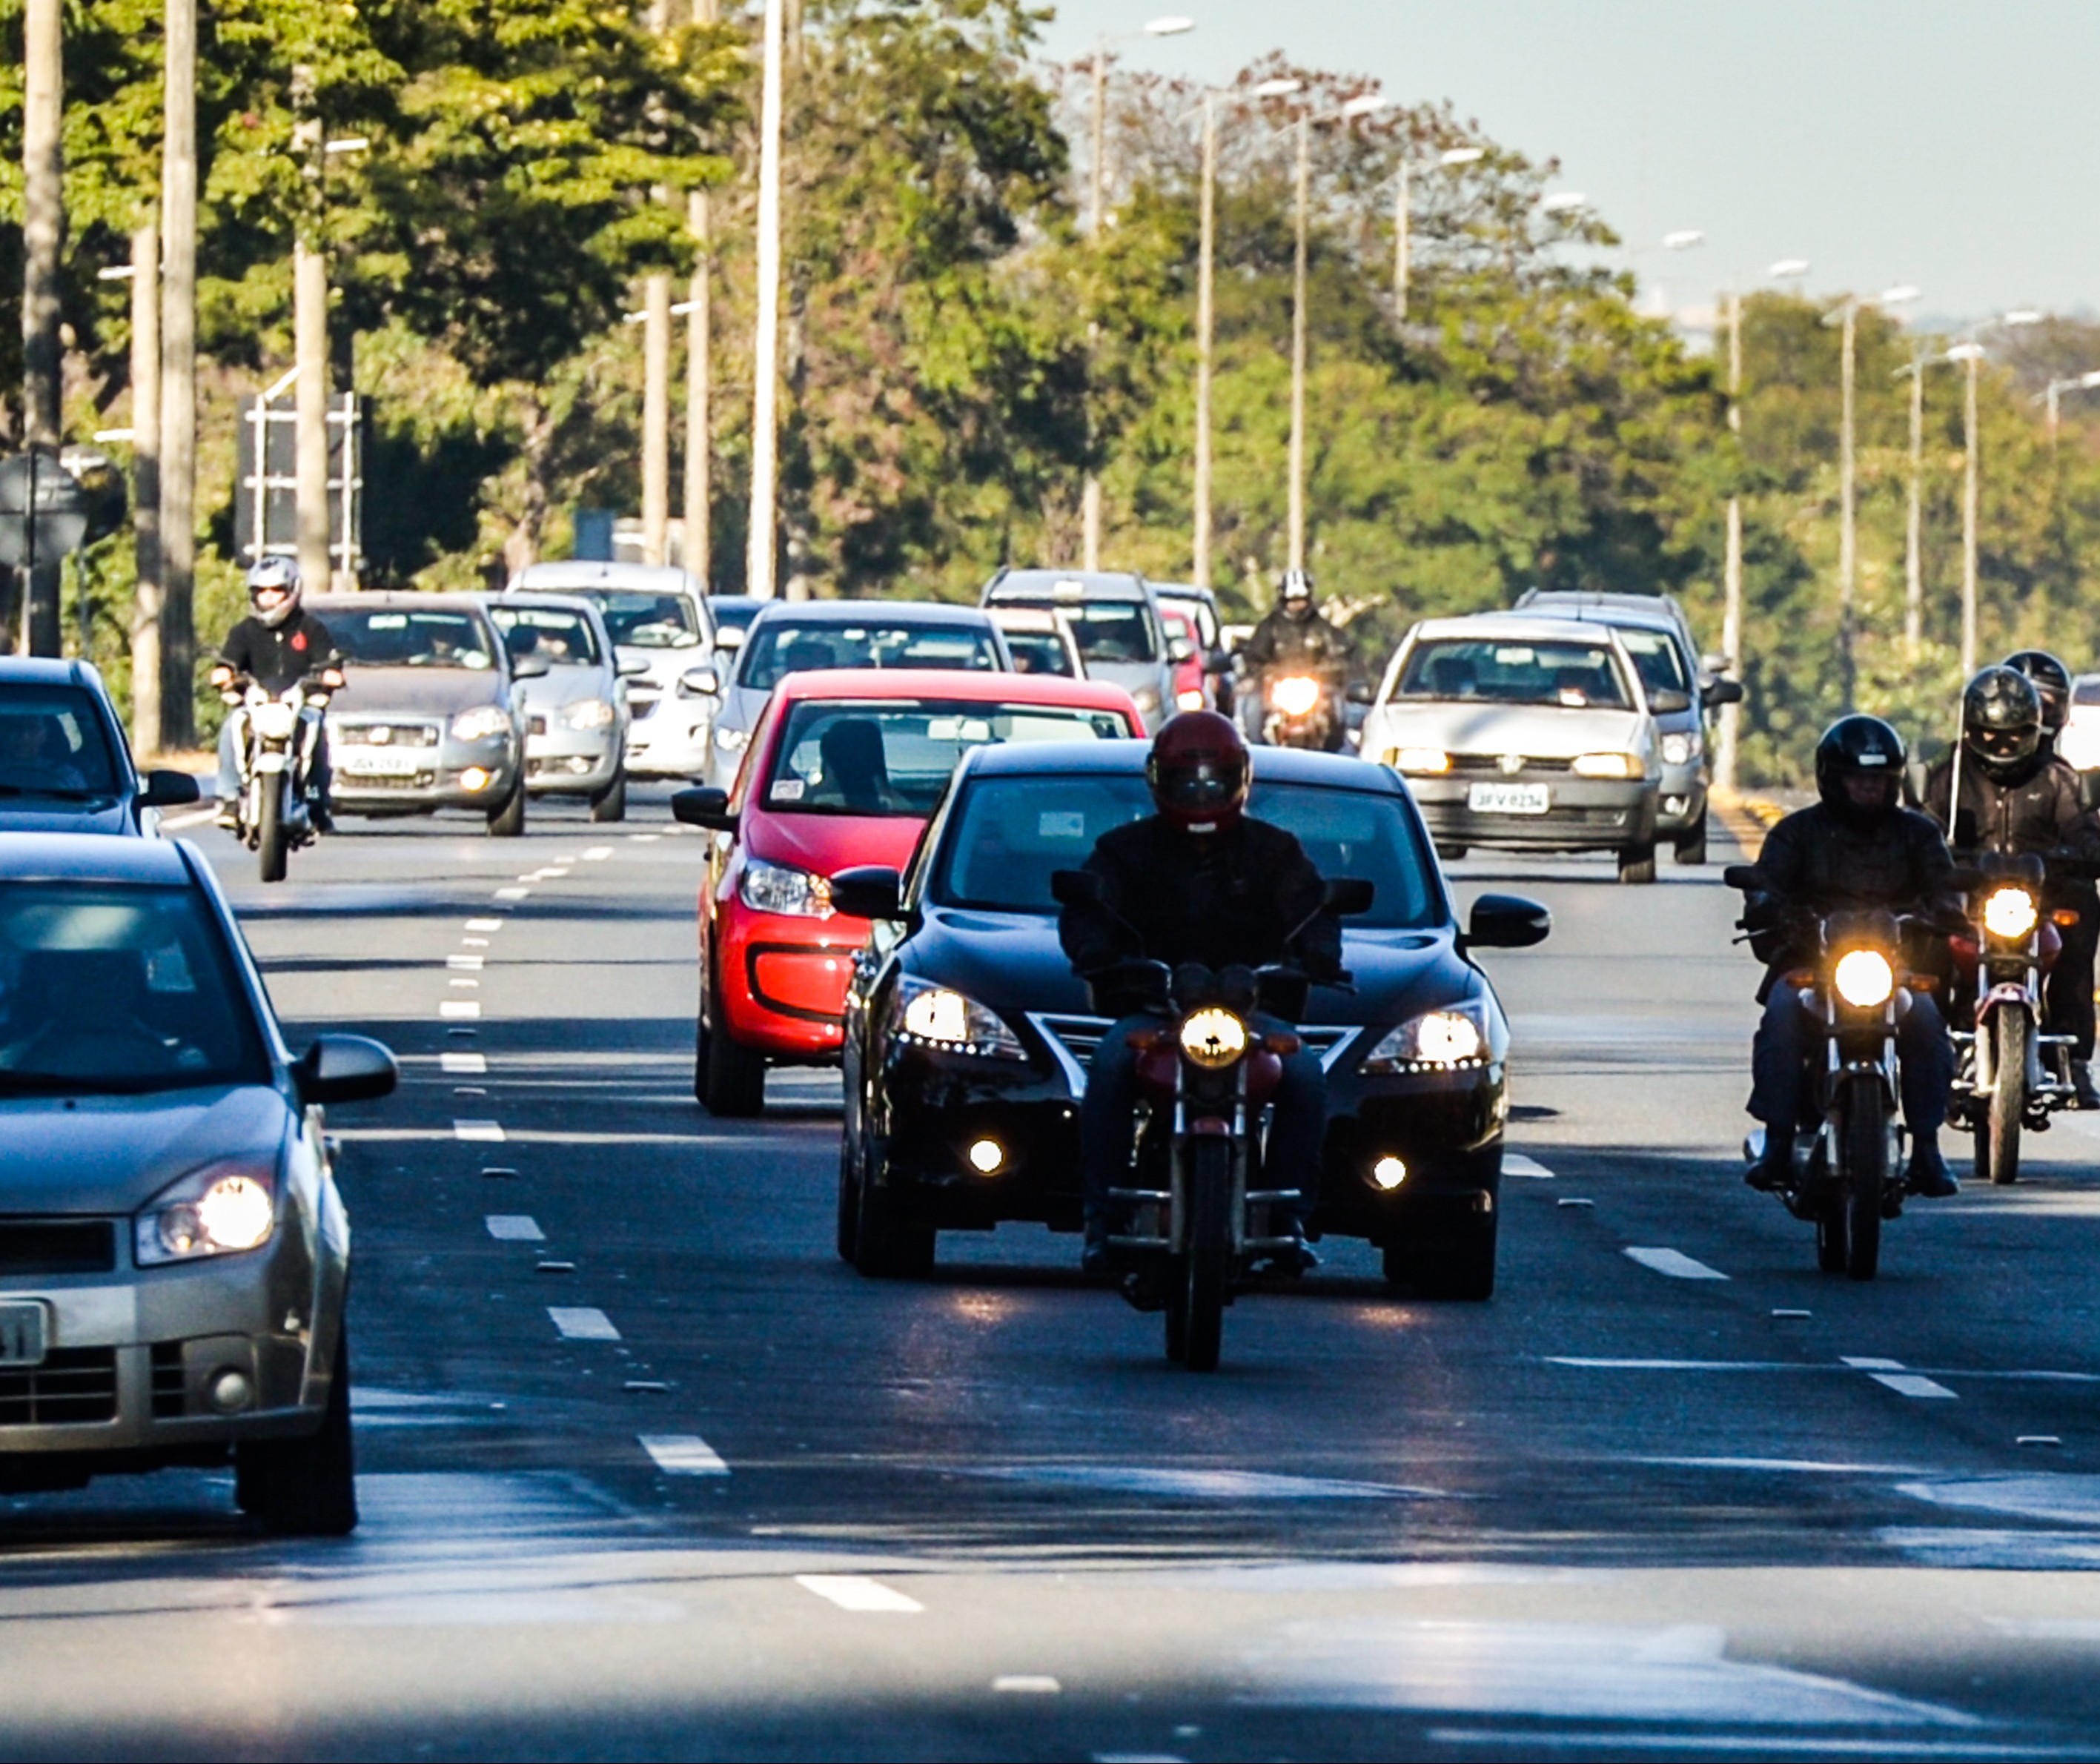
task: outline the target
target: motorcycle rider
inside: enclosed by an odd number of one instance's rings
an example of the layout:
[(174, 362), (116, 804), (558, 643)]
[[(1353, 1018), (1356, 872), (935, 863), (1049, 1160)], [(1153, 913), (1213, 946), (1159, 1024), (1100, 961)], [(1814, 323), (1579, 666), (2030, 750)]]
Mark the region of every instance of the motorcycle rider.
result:
[[(1342, 979), (1340, 921), (1324, 908), (1324, 881), (1292, 833), (1245, 814), (1251, 781), (1251, 756), (1238, 727), (1218, 712), (1191, 710), (1171, 717), (1156, 735), (1146, 770), (1156, 814), (1103, 834), (1083, 867), (1104, 884), (1101, 900), (1065, 905), (1059, 924), (1061, 944), (1075, 970), (1112, 996), (1114, 968), (1127, 962), (1197, 963), (1213, 969), (1293, 961), (1316, 981)], [(1087, 1225), (1083, 1268), (1098, 1273), (1110, 1264), (1109, 1238), (1121, 1219), (1109, 1191), (1127, 1183), (1134, 1140), (1137, 1058), (1129, 1035), (1158, 1025), (1157, 1009), (1124, 1014), (1102, 1037), (1091, 1065), (1079, 1117)], [(1325, 1075), (1317, 1055), (1305, 1046), (1284, 1056), (1266, 1154), (1274, 1186), (1297, 1188), (1308, 1211), (1316, 1197), (1326, 1121)], [(1280, 1272), (1303, 1272), (1318, 1264), (1295, 1220), (1278, 1233), (1299, 1236), (1299, 1246), (1274, 1259)], [(1255, 1012), (1250, 1023), (1256, 1034), (1288, 1031), (1277, 1018)]]
[(2096, 919), (2100, 914), (2090, 880), (2066, 876), (2056, 858), (2100, 860), (2100, 821), (2085, 809), (2078, 774), (2052, 754), (2043, 697), (2033, 676), (2008, 664), (1979, 670), (1964, 690), (1961, 742), (1928, 775), (1922, 802), (1961, 855), (2036, 855), (2045, 860), (2043, 905), (2079, 911), (2079, 924), (2063, 928), (2063, 948), (2045, 985), (2045, 1015), (2049, 1033), (2073, 1035), (2072, 1083), (2080, 1109), (2100, 1107), (2090, 1069), (2093, 1043), (2093, 959)]
[[(1763, 885), (1748, 894), (1742, 923), (1750, 931), (1752, 951), (1768, 965), (1758, 998), (1765, 1012), (1754, 1043), (1751, 1114), (1767, 1127), (1763, 1155), (1745, 1172), (1750, 1186), (1768, 1192), (1786, 1185), (1794, 1134), (1814, 1123), (1818, 1114), (1811, 1061), (1821, 1052), (1811, 1021), (1782, 977), (1786, 970), (1816, 959), (1815, 925), (1822, 916), (1846, 907), (1933, 912), (1952, 919), (1961, 913), (1950, 853), (1932, 821), (1898, 805), (1898, 786), (1904, 763), (1904, 743), (1890, 725), (1872, 717), (1851, 714), (1833, 724), (1819, 742), (1815, 762), (1820, 801), (1785, 817), (1768, 833), (1756, 864)], [(1907, 1184), (1913, 1193), (1936, 1198), (1959, 1192), (1936, 1143), (1945, 1119), (1956, 1064), (1952, 1042), (1930, 993), (1919, 989), (1897, 1022), (1903, 1112), (1912, 1139)]]
[[(297, 563), (288, 557), (267, 556), (248, 571), (246, 582), (251, 613), (232, 627), (208, 680), (223, 693), (248, 678), (275, 696), (301, 681), (337, 666), (332, 637), (324, 623), (302, 606), (302, 582)], [(334, 831), (329, 809), (330, 772), (324, 721), (318, 712), (309, 708), (301, 711), (310, 817), (316, 831)], [(219, 733), (217, 790), (219, 826), (237, 830), (242, 752), (248, 721), (243, 707), (232, 708)]]
[[(1338, 695), (1345, 690), (1357, 667), (1357, 645), (1344, 628), (1331, 622), (1317, 609), (1312, 575), (1300, 568), (1282, 573), (1277, 606), (1261, 620), (1240, 653), (1258, 690), (1251, 697), (1252, 714), (1258, 721), (1266, 704), (1266, 682), (1271, 677), (1298, 674), (1311, 675)], [(1330, 738), (1330, 747), (1339, 750), (1345, 719), (1337, 715)]]

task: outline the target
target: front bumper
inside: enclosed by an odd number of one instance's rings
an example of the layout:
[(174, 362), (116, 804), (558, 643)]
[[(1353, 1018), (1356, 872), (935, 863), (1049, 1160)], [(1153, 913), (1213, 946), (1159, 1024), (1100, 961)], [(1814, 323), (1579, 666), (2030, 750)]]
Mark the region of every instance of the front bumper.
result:
[[(412, 750), (404, 760), (403, 749), (387, 751), (384, 764), (403, 769), (380, 774), (358, 770), (364, 752), (353, 746), (338, 746), (332, 751), (332, 800), (337, 809), (359, 814), (427, 814), (449, 808), (490, 813), (508, 800), (518, 780), (519, 762), (517, 743), (511, 737), (501, 735), (474, 742), (461, 742), (448, 736), (434, 747)], [(477, 790), (464, 780), (470, 770), (486, 775), (488, 782)], [(413, 770), (404, 769), (412, 759)]]
[[(1568, 773), (1523, 773), (1515, 774), (1410, 776), (1405, 779), (1438, 845), (1549, 851), (1619, 850), (1649, 845), (1657, 837), (1659, 790), (1654, 779), (1624, 781), (1581, 778)], [(1474, 783), (1545, 785), (1550, 805), (1543, 814), (1479, 812), (1467, 805)]]
[(1705, 817), (1708, 799), (1708, 783), (1702, 761), (1695, 760), (1681, 765), (1666, 765), (1663, 768), (1658, 793), (1657, 829), (1659, 836), (1665, 838), (1696, 830)]
[(626, 739), (624, 763), (631, 777), (699, 778), (707, 763), (709, 732), (715, 700), (681, 697), (673, 690), (637, 685), (629, 688), (630, 721)]
[[(527, 787), (532, 794), (599, 794), (613, 783), (621, 770), (623, 743), (616, 726), (585, 732), (571, 730), (561, 724), (558, 717), (548, 717), (545, 733), (528, 733), (525, 750)], [(536, 712), (534, 722), (542, 721)]]
[(717, 903), (715, 948), (718, 966), (715, 985), (724, 1021), (709, 1025), (738, 1044), (783, 1063), (832, 1063), (837, 1059), (843, 1042), (842, 1017), (856, 955), (867, 939), (867, 922), (840, 915), (822, 919), (757, 911), (735, 899), (726, 906)]

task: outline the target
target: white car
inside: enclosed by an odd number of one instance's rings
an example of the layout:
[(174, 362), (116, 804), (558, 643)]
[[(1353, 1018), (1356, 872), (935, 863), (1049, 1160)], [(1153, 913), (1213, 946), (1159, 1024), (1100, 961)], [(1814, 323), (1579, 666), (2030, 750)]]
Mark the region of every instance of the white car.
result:
[(2100, 770), (2100, 674), (2083, 674), (2074, 677), (2066, 724), (2056, 739), (2057, 753), (2080, 772)]

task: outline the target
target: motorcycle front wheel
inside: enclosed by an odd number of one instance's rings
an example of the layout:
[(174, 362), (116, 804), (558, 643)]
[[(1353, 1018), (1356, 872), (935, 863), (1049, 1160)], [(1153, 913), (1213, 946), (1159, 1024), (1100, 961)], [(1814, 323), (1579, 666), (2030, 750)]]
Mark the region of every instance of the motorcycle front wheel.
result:
[(1855, 1084), (1846, 1104), (1845, 1126), (1845, 1165), (1841, 1184), (1832, 1203), (1843, 1211), (1846, 1237), (1845, 1272), (1852, 1281), (1872, 1281), (1877, 1271), (1882, 1202), (1889, 1171), (1888, 1106), (1877, 1083)]
[(1177, 1334), (1181, 1352), (1173, 1356), (1193, 1371), (1215, 1370), (1221, 1352), (1223, 1317), (1233, 1255), (1232, 1145), (1225, 1138), (1194, 1139), (1187, 1148), (1189, 1163), (1185, 1188), (1188, 1211), (1177, 1292), (1169, 1310), (1180, 1309), (1179, 1329), (1169, 1323), (1169, 1352), (1172, 1355)]
[(285, 811), (289, 779), (285, 774), (275, 774), (264, 778), (261, 788), (257, 847), (260, 880), (266, 884), (281, 881), (286, 875), (289, 837)]
[(1978, 1174), (1996, 1185), (2011, 1185), (2018, 1179), (2027, 1056), (2028, 1020), (2022, 1011), (2001, 1008), (1996, 1014), (1992, 1030), (1994, 1039), (1994, 1080), (1984, 1118), (1977, 1129)]

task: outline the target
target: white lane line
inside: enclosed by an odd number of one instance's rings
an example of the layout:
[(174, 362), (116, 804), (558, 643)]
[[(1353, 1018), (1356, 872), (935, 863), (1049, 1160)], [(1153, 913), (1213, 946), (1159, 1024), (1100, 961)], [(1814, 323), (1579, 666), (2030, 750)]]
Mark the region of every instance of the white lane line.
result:
[(1554, 1180), (1555, 1172), (1524, 1154), (1505, 1152), (1502, 1161), (1502, 1171), (1506, 1175), (1538, 1180)]
[(1672, 1248), (1627, 1246), (1623, 1253), (1633, 1261), (1670, 1277), (1690, 1280), (1727, 1281), (1730, 1277)]
[(479, 1053), (458, 1053), (447, 1052), (440, 1055), (441, 1070), (446, 1074), (460, 1075), (484, 1074), (488, 1069), (487, 1056)]
[(609, 859), (613, 853), (614, 848), (608, 846), (597, 846), (585, 849), (581, 853), (581, 860), (588, 862), (597, 862)]
[(501, 932), (505, 922), (498, 917), (475, 917), (465, 919), (464, 928), (470, 933), (486, 933)]
[(481, 1006), (479, 1001), (446, 999), (439, 1003), (439, 1016), (445, 1019), (478, 1019), (481, 1015)]
[(1061, 1692), (1061, 1683), (1055, 1677), (1046, 1674), (1012, 1674), (999, 1675), (991, 1681), (990, 1688), (995, 1694), (1053, 1695)]
[(867, 1576), (809, 1574), (793, 1577), (796, 1584), (844, 1610), (858, 1612), (911, 1614), (924, 1612), (924, 1607), (915, 1600)]
[(214, 818), (218, 812), (215, 806), (174, 816), (162, 815), (157, 823), (164, 830), (176, 831), (198, 825)]
[(486, 958), (478, 955), (454, 954), (447, 958), (447, 968), (450, 970), (466, 972), (478, 972), (483, 969)]
[(1670, 1731), (1639, 1734), (1438, 1727), (1427, 1730), (1426, 1740), (1443, 1746), (1476, 1745), (1534, 1756), (1560, 1749), (1610, 1753), (1732, 1756), (1739, 1755), (1905, 1760), (2036, 1761), (2079, 1756), (2076, 1749), (1888, 1738), (1863, 1739), (1822, 1738), (1794, 1735)]
[(545, 1233), (532, 1216), (520, 1215), (490, 1215), (485, 1216), (485, 1226), (491, 1237), (501, 1241), (545, 1241)]
[(493, 1120), (477, 1119), (455, 1119), (453, 1125), (455, 1139), (460, 1141), (474, 1143), (504, 1143), (507, 1136), (500, 1123)]
[(678, 1475), (728, 1475), (730, 1471), (726, 1462), (704, 1440), (696, 1435), (638, 1435), (639, 1443), (664, 1474)]
[(528, 897), (532, 891), (527, 887), (504, 887), (493, 891), (493, 897), (499, 900), (511, 901), (521, 901)]
[(479, 990), (479, 980), (474, 978), (452, 977), (448, 981), (448, 986), (453, 988), (470, 990)]
[(485, 949), (489, 946), (489, 939), (485, 937), (465, 936), (461, 938), (462, 947)]
[(621, 1338), (617, 1328), (601, 1309), (588, 1307), (548, 1307), (548, 1313), (560, 1334), (566, 1339), (616, 1341)]
[(1904, 1369), (1904, 1363), (1895, 1360), (1879, 1357), (1842, 1356), (1840, 1363), (1855, 1369), (1872, 1371), (1877, 1370), (1899, 1371)]
[(651, 833), (642, 833), (627, 836), (631, 841), (639, 843), (657, 842), (660, 838), (660, 835)]
[(1877, 1373), (1870, 1374), (1874, 1382), (1908, 1398), (1955, 1400), (1957, 1395), (1953, 1391), (1921, 1374), (1908, 1373)]

